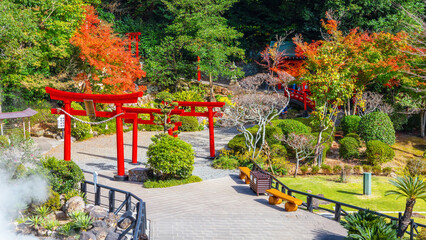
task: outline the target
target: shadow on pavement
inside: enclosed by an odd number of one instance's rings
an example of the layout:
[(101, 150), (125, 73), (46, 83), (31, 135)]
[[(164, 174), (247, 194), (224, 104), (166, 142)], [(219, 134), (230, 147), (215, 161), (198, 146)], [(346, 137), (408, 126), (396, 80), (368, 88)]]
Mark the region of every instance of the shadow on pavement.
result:
[(284, 211), (284, 205), (282, 204), (277, 205), (273, 205), (269, 204), (268, 200), (263, 198), (261, 199), (254, 199), (254, 201), (255, 201), (269, 207), (279, 211)]
[(315, 240), (344, 240), (345, 238), (344, 236), (340, 236), (326, 230), (313, 230), (313, 232), (316, 236), (312, 239)]

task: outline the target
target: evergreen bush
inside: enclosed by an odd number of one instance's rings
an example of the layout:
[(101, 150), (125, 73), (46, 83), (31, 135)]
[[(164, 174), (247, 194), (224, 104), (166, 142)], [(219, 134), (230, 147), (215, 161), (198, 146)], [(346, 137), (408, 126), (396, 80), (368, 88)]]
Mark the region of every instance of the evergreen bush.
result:
[(313, 175), (318, 174), (318, 173), (320, 169), (320, 167), (316, 165), (314, 166), (312, 166), (311, 171), (311, 172)]
[(426, 161), (425, 159), (417, 158), (412, 158), (408, 160), (406, 164), (406, 167), (408, 171), (411, 176), (421, 175), (426, 173)]
[(339, 165), (335, 165), (333, 168), (333, 173), (336, 174), (340, 174), (342, 171), (342, 167)]
[(66, 193), (71, 190), (78, 187), (78, 183), (84, 180), (84, 176), (82, 171), (78, 165), (72, 161), (59, 160), (54, 157), (46, 157), (40, 160), (43, 167), (45, 169), (48, 171), (47, 178), (48, 176), (49, 183), (52, 188), (52, 190), (61, 194)]
[(323, 173), (327, 175), (330, 174), (331, 174), (332, 170), (331, 166), (326, 164), (322, 164), (321, 167)]
[(345, 159), (359, 158), (359, 153), (358, 149), (359, 147), (359, 143), (355, 138), (349, 137), (344, 137), (344, 138), (340, 140), (339, 156)]
[(356, 115), (351, 115), (347, 116), (344, 116), (341, 122), (341, 127), (344, 133), (344, 135), (346, 135), (350, 133), (355, 133), (357, 132), (359, 123), (361, 119), (361, 117)]
[(379, 140), (389, 145), (395, 144), (395, 131), (392, 123), (388, 115), (382, 112), (373, 112), (362, 117), (358, 127), (358, 131), (361, 138), (366, 142), (373, 140)]
[(382, 173), (386, 176), (389, 176), (391, 174), (392, 170), (392, 168), (390, 167), (386, 167), (382, 169)]
[(363, 172), (371, 172), (372, 168), (372, 166), (368, 165), (362, 165)]
[(148, 158), (148, 164), (153, 170), (156, 174), (160, 175), (162, 179), (173, 178), (187, 178), (191, 176), (193, 170), (194, 158), (194, 152), (192, 146), (178, 138), (175, 138), (168, 135), (163, 134), (159, 134), (152, 138), (153, 143), (149, 146), (147, 154)]
[(381, 174), (382, 170), (381, 166), (380, 165), (376, 165), (372, 167), (372, 170), (373, 174), (379, 176)]
[(238, 159), (236, 157), (229, 155), (224, 155), (214, 160), (212, 164), (214, 168), (221, 169), (235, 169), (238, 167), (239, 163)]
[(356, 174), (360, 174), (361, 172), (361, 166), (357, 165), (353, 167), (354, 173)]
[(307, 134), (311, 133), (311, 128), (307, 126), (301, 122), (293, 119), (283, 119), (281, 120), (275, 120), (274, 119), (273, 124), (281, 129), (283, 134), (286, 136), (293, 132), (297, 134)]
[(361, 140), (360, 136), (356, 133), (350, 133), (344, 136), (346, 137), (350, 137), (354, 138), (359, 142), (357, 143), (361, 144)]
[(179, 116), (179, 120), (182, 124), (179, 128), (180, 131), (189, 132), (194, 132), (199, 130), (198, 125), (199, 125), (198, 122), (197, 118), (193, 116)]
[(302, 166), (301, 165), (300, 169), (303, 175), (307, 174), (307, 173), (309, 169), (310, 168), (306, 165)]
[(394, 150), (388, 145), (378, 140), (372, 140), (368, 142), (367, 141), (366, 148), (367, 146), (366, 153), (366, 154), (368, 162), (372, 165), (379, 165), (383, 163), (391, 161), (394, 158), (395, 154)]

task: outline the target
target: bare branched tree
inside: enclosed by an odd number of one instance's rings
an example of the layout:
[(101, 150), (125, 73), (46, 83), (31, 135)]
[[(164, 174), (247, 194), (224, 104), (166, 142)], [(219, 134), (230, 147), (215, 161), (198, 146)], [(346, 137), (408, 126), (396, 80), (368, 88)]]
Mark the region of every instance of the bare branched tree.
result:
[(383, 95), (380, 94), (375, 92), (365, 91), (362, 96), (362, 100), (364, 103), (364, 108), (359, 111), (358, 110), (358, 115), (363, 116), (368, 114), (377, 110), (381, 111), (387, 114), (391, 114), (393, 111), (393, 109), (391, 105), (384, 102), (383, 99)]
[(300, 162), (305, 160), (306, 159), (313, 157), (315, 151), (313, 142), (315, 140), (311, 135), (297, 134), (293, 132), (286, 137), (287, 136), (282, 136), (279, 140), (283, 141), (289, 145), (289, 146), (295, 150), (296, 158), (296, 166), (294, 174), (294, 177), (297, 177)]

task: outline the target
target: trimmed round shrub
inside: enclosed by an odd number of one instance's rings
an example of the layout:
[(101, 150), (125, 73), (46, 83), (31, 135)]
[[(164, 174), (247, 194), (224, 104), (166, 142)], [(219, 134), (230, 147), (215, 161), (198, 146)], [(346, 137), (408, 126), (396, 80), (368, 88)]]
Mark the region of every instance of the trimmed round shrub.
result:
[(390, 167), (386, 167), (382, 169), (382, 171), (383, 175), (388, 176), (391, 174), (392, 170), (392, 168)]
[(350, 137), (354, 138), (359, 142), (357, 143), (361, 144), (361, 140), (360, 136), (356, 133), (350, 133), (344, 136), (346, 137)]
[(270, 146), (271, 158), (273, 159), (277, 158), (281, 158), (286, 159), (287, 155), (287, 151), (285, 147), (283, 145), (279, 144), (274, 144)]
[(371, 172), (372, 168), (372, 166), (368, 165), (363, 165), (362, 168), (363, 168), (363, 172)]
[(302, 166), (301, 165), (300, 169), (303, 175), (306, 175), (309, 169), (310, 168), (306, 165)]
[(247, 147), (245, 142), (245, 138), (243, 134), (239, 134), (235, 136), (228, 142), (228, 147), (235, 152), (239, 152), (243, 153), (243, 152), (247, 151)]
[(406, 164), (406, 167), (408, 171), (411, 176), (421, 175), (425, 173), (426, 173), (426, 160), (419, 158), (411, 158), (413, 159), (409, 159)]
[(342, 167), (339, 165), (335, 165), (333, 168), (333, 173), (336, 174), (340, 174), (342, 171)]
[(366, 142), (373, 140), (379, 140), (389, 145), (395, 144), (395, 131), (392, 123), (388, 115), (382, 112), (373, 112), (362, 117), (358, 127), (358, 131), (362, 139)]
[(344, 116), (341, 122), (341, 127), (344, 133), (344, 135), (346, 135), (350, 133), (355, 133), (357, 132), (359, 123), (361, 119), (361, 117), (356, 115), (351, 115), (347, 116)]
[(148, 164), (153, 170), (156, 174), (160, 175), (162, 179), (173, 178), (187, 178), (191, 176), (193, 170), (194, 158), (194, 152), (192, 146), (178, 138), (175, 138), (165, 134), (161, 134), (153, 137), (152, 139), (153, 143), (149, 147), (147, 152), (148, 160)]
[(320, 167), (316, 165), (314, 166), (312, 166), (311, 171), (311, 172), (313, 175), (318, 174), (318, 173), (320, 169)]
[(361, 166), (357, 165), (353, 167), (354, 173), (356, 174), (360, 174), (361, 172)]
[(378, 140), (372, 140), (366, 143), (366, 154), (368, 162), (372, 165), (379, 165), (382, 163), (388, 162), (392, 160), (394, 158), (395, 154), (393, 149), (388, 145)]
[(66, 161), (57, 159), (54, 157), (47, 157), (40, 160), (43, 167), (45, 169), (48, 171), (47, 177), (52, 190), (60, 194), (68, 193), (67, 192), (78, 187), (78, 183), (84, 180), (84, 176), (82, 171), (78, 165), (72, 161)]
[(297, 134), (307, 134), (311, 133), (311, 128), (307, 126), (299, 121), (291, 119), (285, 119), (281, 120), (276, 120), (272, 123), (278, 127), (282, 130), (282, 134), (286, 135), (286, 136), (293, 132)]
[(191, 132), (198, 131), (198, 121), (196, 117), (190, 116), (180, 116), (179, 119), (180, 122), (182, 122), (182, 124), (179, 128), (180, 131), (186, 131)]
[(358, 149), (359, 147), (359, 143), (355, 138), (349, 137), (344, 137), (344, 138), (340, 140), (339, 156), (345, 159), (359, 158), (359, 153)]
[(322, 164), (321, 167), (322, 170), (324, 174), (331, 174), (332, 170), (331, 166), (326, 164)]
[(377, 176), (381, 174), (382, 170), (381, 166), (380, 165), (376, 165), (372, 167), (372, 171), (374, 175), (378, 175)]

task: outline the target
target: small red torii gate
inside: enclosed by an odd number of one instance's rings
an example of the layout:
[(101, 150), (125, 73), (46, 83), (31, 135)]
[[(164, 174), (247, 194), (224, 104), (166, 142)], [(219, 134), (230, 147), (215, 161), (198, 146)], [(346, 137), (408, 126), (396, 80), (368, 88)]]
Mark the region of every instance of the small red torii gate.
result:
[[(128, 94), (117, 95), (107, 94), (91, 94), (75, 93), (62, 91), (48, 87), (46, 87), (46, 93), (50, 94), (50, 98), (56, 100), (64, 101), (64, 111), (69, 114), (65, 114), (64, 145), (64, 161), (71, 161), (71, 117), (68, 115), (79, 116), (86, 116), (87, 114), (85, 110), (76, 110), (71, 108), (71, 101), (79, 102), (83, 102), (86, 100), (92, 100), (95, 107), (97, 103), (111, 103), (115, 104), (116, 110), (112, 112), (100, 111), (95, 110), (96, 116), (99, 117), (111, 118), (116, 116), (116, 131), (117, 153), (117, 175), (113, 176), (115, 180), (127, 180), (127, 176), (125, 175), (124, 158), (123, 135), (123, 124), (122, 119), (136, 119), (138, 114), (132, 113), (127, 113), (122, 106), (125, 103), (137, 103), (139, 97), (143, 97), (143, 92), (139, 92)], [(52, 114), (62, 114), (64, 113), (60, 110), (54, 108), (50, 109)]]
[[(209, 122), (209, 133), (210, 157), (215, 157), (214, 129), (214, 124), (213, 117), (218, 114), (212, 109), (216, 107), (221, 108), (226, 104), (223, 102), (189, 102), (177, 101), (178, 105), (175, 109), (171, 111), (170, 115), (188, 116), (203, 117), (207, 117)], [(132, 163), (137, 164), (137, 125), (140, 124), (154, 124), (154, 113), (162, 114), (160, 109), (134, 108), (123, 107), (123, 111), (124, 110), (129, 113), (144, 114), (150, 114), (150, 120), (136, 119), (128, 119), (124, 121), (127, 123), (133, 123)], [(194, 107), (207, 107), (208, 110), (204, 112), (196, 112)], [(177, 130), (181, 123), (175, 123), (174, 129), (169, 129), (169, 135), (172, 135), (173, 131)], [(183, 109), (178, 109), (182, 107), (190, 107), (190, 111), (186, 111)]]

